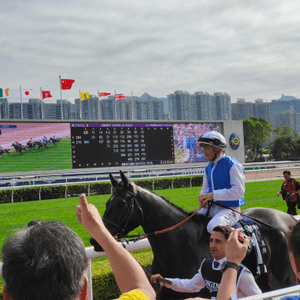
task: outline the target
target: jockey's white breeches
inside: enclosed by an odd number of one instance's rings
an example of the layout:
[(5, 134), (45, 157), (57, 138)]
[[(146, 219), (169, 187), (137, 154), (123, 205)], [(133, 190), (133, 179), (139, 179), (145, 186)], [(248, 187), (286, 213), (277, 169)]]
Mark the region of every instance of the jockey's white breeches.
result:
[[(240, 220), (242, 216), (239, 214), (229, 209), (223, 208), (219, 206), (213, 205), (212, 206), (208, 216), (213, 218), (208, 222), (207, 229), (208, 233), (212, 233), (214, 227), (219, 226), (233, 226)], [(207, 211), (208, 208), (203, 208), (199, 210), (198, 214), (205, 215), (206, 215)], [(241, 211), (240, 207), (230, 207), (233, 209), (239, 212)]]

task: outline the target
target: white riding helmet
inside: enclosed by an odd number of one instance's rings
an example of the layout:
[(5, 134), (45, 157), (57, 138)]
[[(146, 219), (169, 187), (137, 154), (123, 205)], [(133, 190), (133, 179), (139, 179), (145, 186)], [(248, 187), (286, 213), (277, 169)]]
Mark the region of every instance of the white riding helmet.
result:
[(211, 132), (204, 133), (198, 140), (199, 144), (205, 144), (217, 147), (223, 149), (225, 149), (227, 146), (225, 137), (223, 135), (216, 131), (209, 131)]

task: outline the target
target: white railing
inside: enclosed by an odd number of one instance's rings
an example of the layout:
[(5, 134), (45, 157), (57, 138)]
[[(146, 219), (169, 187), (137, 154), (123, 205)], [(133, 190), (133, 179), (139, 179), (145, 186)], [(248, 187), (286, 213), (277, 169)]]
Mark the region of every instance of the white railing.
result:
[(277, 180), (281, 179), (284, 180), (283, 175), (283, 171), (288, 170), (291, 172), (293, 178), (299, 178), (300, 176), (300, 167), (279, 167), (281, 168), (264, 169), (252, 170), (248, 170), (245, 172), (246, 182), (262, 181), (273, 180)]
[(297, 286), (294, 286), (273, 291), (261, 294), (243, 298), (241, 299), (254, 300), (271, 299), (275, 300), (279, 299), (278, 300), (283, 296), (288, 296), (286, 295), (293, 296), (291, 295), (300, 297), (300, 285), (295, 285)]

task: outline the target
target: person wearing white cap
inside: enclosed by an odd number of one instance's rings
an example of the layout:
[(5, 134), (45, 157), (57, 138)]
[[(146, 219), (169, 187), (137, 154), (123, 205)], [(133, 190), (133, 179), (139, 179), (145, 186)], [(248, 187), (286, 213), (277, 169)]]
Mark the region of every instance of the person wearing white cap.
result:
[[(215, 203), (221, 204), (240, 212), (240, 206), (244, 204), (245, 182), (244, 167), (234, 158), (225, 155), (224, 150), (227, 146), (224, 136), (218, 132), (214, 131), (210, 131), (202, 135), (198, 140), (199, 144), (202, 148), (205, 156), (209, 163), (205, 170), (203, 177), (203, 182), (201, 192), (197, 199), (199, 202), (201, 208), (198, 213), (212, 218), (207, 225), (208, 232), (211, 233), (214, 227), (218, 225), (223, 226), (227, 225), (232, 226), (236, 224), (240, 219), (241, 215), (231, 210), (214, 204)], [(209, 208), (208, 204), (209, 199), (213, 203)]]

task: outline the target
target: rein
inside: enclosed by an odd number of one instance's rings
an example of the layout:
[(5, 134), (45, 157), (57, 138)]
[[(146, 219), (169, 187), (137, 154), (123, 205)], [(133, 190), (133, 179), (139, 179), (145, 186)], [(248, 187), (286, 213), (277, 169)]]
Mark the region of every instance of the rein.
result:
[(143, 221), (144, 219), (143, 211), (141, 208), (136, 199), (137, 190), (135, 185), (132, 182), (133, 192), (130, 191), (121, 187), (115, 188), (121, 190), (122, 190), (128, 193), (131, 197), (130, 204), (126, 213), (122, 219), (120, 223), (121, 225), (124, 221), (124, 226), (119, 225), (105, 218), (102, 218), (104, 221), (109, 223), (116, 227), (120, 232), (115, 235), (115, 239), (119, 240), (125, 237), (127, 244), (128, 242), (127, 238), (136, 238), (132, 240), (135, 242), (141, 239), (147, 238), (149, 236), (153, 235), (157, 235), (170, 232), (171, 231), (181, 226), (182, 225), (194, 216), (200, 209), (200, 207), (191, 215), (185, 219), (178, 223), (172, 226), (165, 229), (156, 231), (151, 233), (146, 233), (142, 235), (141, 234), (135, 235), (123, 235), (124, 232), (127, 226), (134, 208), (135, 204), (136, 204), (141, 213)]

